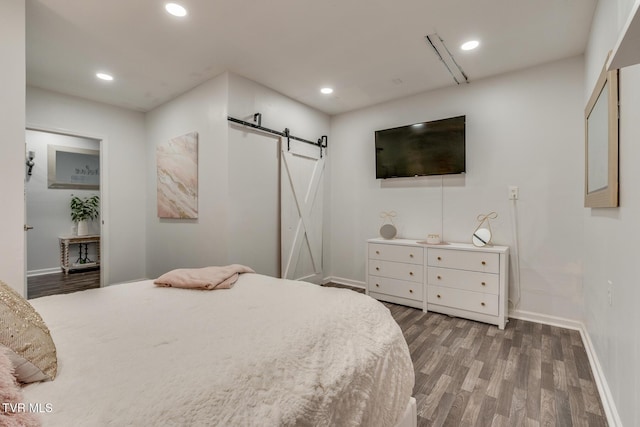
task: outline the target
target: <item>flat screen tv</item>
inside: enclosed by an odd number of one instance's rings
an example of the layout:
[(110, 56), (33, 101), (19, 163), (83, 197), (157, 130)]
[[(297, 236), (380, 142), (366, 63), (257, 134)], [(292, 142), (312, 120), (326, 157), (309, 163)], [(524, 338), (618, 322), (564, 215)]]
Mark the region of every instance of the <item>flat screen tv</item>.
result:
[(389, 129), (375, 131), (376, 173), (376, 179), (453, 174), (458, 174), (466, 172), (465, 149), (465, 115), (451, 118), (420, 123)]

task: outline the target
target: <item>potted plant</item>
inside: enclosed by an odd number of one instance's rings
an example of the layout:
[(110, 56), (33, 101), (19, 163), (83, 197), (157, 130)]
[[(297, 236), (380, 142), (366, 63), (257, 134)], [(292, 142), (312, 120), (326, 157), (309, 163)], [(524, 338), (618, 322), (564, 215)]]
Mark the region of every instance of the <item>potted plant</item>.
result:
[(72, 221), (77, 223), (77, 236), (83, 236), (88, 234), (88, 220), (93, 220), (99, 217), (99, 196), (95, 195), (93, 196), (84, 198), (80, 198), (76, 196), (72, 196), (70, 204)]

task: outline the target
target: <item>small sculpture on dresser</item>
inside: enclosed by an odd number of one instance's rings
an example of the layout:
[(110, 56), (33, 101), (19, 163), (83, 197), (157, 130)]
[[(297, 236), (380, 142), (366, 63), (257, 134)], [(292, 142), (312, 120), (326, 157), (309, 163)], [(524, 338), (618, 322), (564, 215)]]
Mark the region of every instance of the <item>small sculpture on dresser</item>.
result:
[(436, 233), (432, 234), (428, 234), (427, 236), (426, 243), (429, 244), (441, 244), (441, 241), (440, 234), (434, 234)]
[(383, 224), (380, 229), (380, 236), (386, 239), (391, 239), (395, 238), (397, 234), (397, 230), (393, 222), (393, 218), (397, 215), (395, 211), (384, 212), (384, 211), (380, 213), (380, 216), (383, 220)]
[(478, 215), (477, 219), (479, 222), (479, 224), (474, 231), (472, 235), (472, 241), (473, 245), (477, 247), (481, 247), (491, 245), (492, 233), (490, 222), (490, 219), (496, 219), (498, 216), (496, 212), (491, 212), (485, 215), (483, 214)]

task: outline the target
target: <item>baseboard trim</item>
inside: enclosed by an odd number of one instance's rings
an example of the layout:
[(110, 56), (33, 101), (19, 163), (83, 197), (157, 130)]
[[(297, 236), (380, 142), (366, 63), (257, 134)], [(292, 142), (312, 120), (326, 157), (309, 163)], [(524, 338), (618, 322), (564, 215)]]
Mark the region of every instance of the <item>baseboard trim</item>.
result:
[(366, 289), (366, 283), (349, 279), (341, 278), (340, 277), (328, 276), (323, 279), (322, 283), (325, 284), (331, 282), (338, 284), (350, 286), (357, 288), (364, 289)]
[(589, 334), (587, 330), (586, 325), (582, 322), (564, 318), (536, 313), (519, 310), (511, 310), (508, 316), (512, 318), (571, 329), (579, 331), (584, 344), (596, 385), (601, 398), (608, 424), (613, 427), (622, 427), (622, 423), (603, 370)]
[(622, 427), (622, 423), (603, 370), (589, 334), (586, 329), (586, 325), (582, 324), (582, 328), (579, 330), (584, 343), (587, 354), (598, 389), (603, 405), (607, 420), (609, 425), (613, 427)]
[(56, 273), (60, 273), (62, 268), (58, 267), (54, 267), (52, 268), (33, 270), (27, 271), (27, 277), (31, 277), (50, 274)]
[(585, 326), (580, 322), (575, 320), (554, 316), (520, 310), (509, 310), (509, 317), (522, 320), (554, 326), (575, 330), (582, 331)]

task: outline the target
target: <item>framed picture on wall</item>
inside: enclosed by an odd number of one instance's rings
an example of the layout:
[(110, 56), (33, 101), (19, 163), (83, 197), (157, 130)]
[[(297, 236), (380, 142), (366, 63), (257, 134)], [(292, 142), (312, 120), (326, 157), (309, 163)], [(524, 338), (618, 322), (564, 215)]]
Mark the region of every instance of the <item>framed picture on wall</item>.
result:
[(55, 145), (48, 145), (48, 188), (96, 190), (100, 189), (100, 155), (99, 150), (95, 150)]
[(186, 134), (173, 138), (159, 145), (156, 150), (157, 172), (157, 210), (159, 218), (178, 219), (198, 219), (198, 132), (191, 132)]

